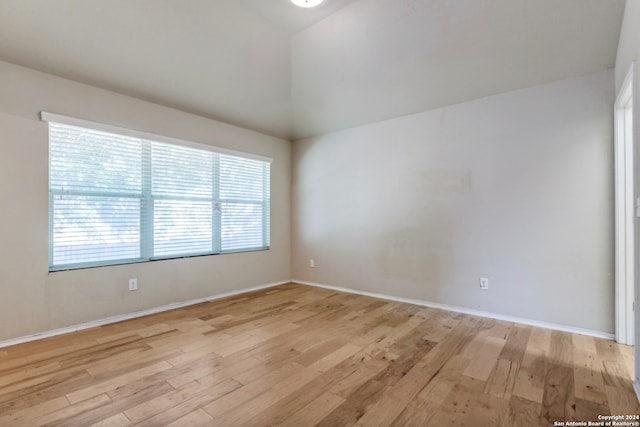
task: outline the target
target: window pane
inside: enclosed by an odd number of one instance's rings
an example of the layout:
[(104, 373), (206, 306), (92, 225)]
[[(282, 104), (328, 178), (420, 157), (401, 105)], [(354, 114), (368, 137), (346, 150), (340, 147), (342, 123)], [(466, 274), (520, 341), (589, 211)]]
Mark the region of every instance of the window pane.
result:
[(50, 139), (55, 142), (50, 147), (50, 189), (69, 192), (98, 192), (114, 194), (139, 194), (141, 190), (142, 177), (141, 146), (141, 140), (135, 138), (59, 124), (50, 123)]
[(265, 181), (264, 182), (265, 168), (264, 162), (232, 156), (226, 155), (220, 155), (220, 198), (223, 200), (227, 199), (238, 200), (249, 200), (262, 201), (264, 197)]
[(181, 255), (203, 253), (212, 252), (212, 202), (178, 201), (172, 200), (159, 200), (154, 203), (154, 256)]
[(139, 199), (110, 197), (72, 196), (54, 195), (52, 199), (53, 205), (53, 230), (53, 265), (61, 265), (136, 258), (140, 258), (140, 204)]
[[(81, 121), (70, 119), (69, 124), (49, 122), (49, 193), (50, 269), (78, 267), (194, 255), (268, 248), (269, 242), (270, 162), (193, 148), (189, 143), (179, 145), (152, 140), (152, 136), (138, 132), (119, 134), (74, 126)], [(98, 129), (113, 131), (112, 127), (96, 125)]]
[(223, 203), (222, 208), (222, 251), (240, 250), (260, 248), (267, 246), (263, 242), (263, 212), (262, 205), (256, 204), (228, 203)]
[(226, 251), (255, 249), (269, 247), (269, 163), (228, 155), (220, 155), (220, 198), (222, 203), (221, 222), (221, 250)]
[(170, 196), (211, 198), (213, 187), (213, 159), (214, 153), (202, 150), (154, 142), (152, 146), (152, 192), (154, 196)]

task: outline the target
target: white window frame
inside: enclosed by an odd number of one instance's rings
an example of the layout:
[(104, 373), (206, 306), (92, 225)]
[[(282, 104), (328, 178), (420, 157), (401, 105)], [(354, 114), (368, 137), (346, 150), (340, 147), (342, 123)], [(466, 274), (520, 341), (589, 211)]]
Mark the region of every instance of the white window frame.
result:
[[(273, 158), (224, 148), (155, 134), (86, 120), (43, 111), (40, 115), (42, 121), (51, 122), (130, 137), (213, 152), (218, 154), (238, 157), (272, 164)], [(263, 201), (263, 220), (265, 224), (262, 231), (263, 235), (262, 239), (265, 244), (264, 247), (223, 251), (221, 247), (221, 236), (215, 232), (215, 228), (221, 231), (221, 227), (214, 227), (213, 246), (211, 252), (194, 254), (181, 254), (162, 256), (150, 256), (152, 249), (143, 247), (153, 242), (143, 238), (143, 223), (148, 225), (154, 223), (148, 219), (140, 224), (141, 240), (141, 257), (133, 259), (123, 259), (111, 261), (102, 261), (62, 265), (53, 265), (53, 239), (51, 233), (52, 218), (50, 216), (49, 247), (49, 271), (54, 271), (130, 263), (164, 259), (181, 258), (191, 256), (214, 255), (228, 253), (244, 252), (269, 249), (270, 227), (269, 215), (270, 205), (270, 195), (268, 199)], [(220, 222), (220, 211), (214, 210), (212, 221), (219, 226)], [(218, 205), (226, 201), (221, 199), (219, 194), (214, 194), (213, 197)], [(49, 206), (49, 215), (52, 215), (50, 201)], [(146, 198), (144, 191), (140, 198)], [(266, 177), (269, 183), (270, 177)], [(267, 195), (271, 191), (267, 189)]]

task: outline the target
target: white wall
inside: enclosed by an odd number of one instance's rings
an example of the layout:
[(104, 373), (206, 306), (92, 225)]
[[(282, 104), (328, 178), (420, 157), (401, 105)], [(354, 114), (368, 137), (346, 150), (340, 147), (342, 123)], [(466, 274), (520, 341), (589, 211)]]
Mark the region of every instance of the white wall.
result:
[[(262, 284), (287, 280), (290, 276), (290, 142), (228, 125), (6, 63), (0, 61), (0, 340), (41, 332), (103, 318)], [(39, 120), (38, 114), (42, 110), (217, 146), (273, 157), (272, 174), (271, 250), (267, 251), (152, 262), (51, 273), (47, 271), (48, 234), (47, 229), (48, 155), (47, 124)], [(139, 289), (136, 293), (126, 291), (129, 277), (138, 277)]]
[[(292, 208), (294, 215), (292, 266), (294, 279), (430, 301), (610, 333), (614, 330), (612, 136), (613, 70), (512, 92), (294, 142)], [(490, 278), (490, 290), (479, 291), (478, 279), (481, 275)], [(317, 268), (309, 268), (308, 259), (314, 258)]]
[(616, 92), (619, 90), (629, 69), (631, 62), (640, 60), (640, 0), (626, 0), (623, 20), (618, 47), (615, 70)]

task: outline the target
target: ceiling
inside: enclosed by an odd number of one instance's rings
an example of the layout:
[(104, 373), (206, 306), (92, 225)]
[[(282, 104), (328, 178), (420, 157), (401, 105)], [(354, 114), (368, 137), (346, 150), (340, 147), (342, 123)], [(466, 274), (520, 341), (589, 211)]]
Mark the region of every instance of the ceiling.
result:
[(300, 9), (283, 0), (1, 0), (0, 5), (0, 60), (10, 62), (287, 139), (298, 139), (570, 77), (613, 68), (625, 0), (327, 0), (316, 9)]

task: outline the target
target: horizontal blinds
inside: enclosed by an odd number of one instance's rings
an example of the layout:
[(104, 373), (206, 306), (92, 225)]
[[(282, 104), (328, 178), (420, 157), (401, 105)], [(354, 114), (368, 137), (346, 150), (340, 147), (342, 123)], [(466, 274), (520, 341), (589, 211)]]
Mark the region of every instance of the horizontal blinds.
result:
[(269, 157), (251, 153), (234, 150), (207, 144), (198, 143), (186, 140), (155, 134), (148, 132), (130, 129), (91, 121), (63, 115), (42, 111), (40, 114), (41, 120), (51, 123), (51, 122), (73, 126), (80, 128), (89, 129), (108, 133), (170, 144), (184, 147), (188, 147), (249, 159), (272, 163), (273, 159)]
[(57, 191), (66, 192), (123, 194), (139, 196), (142, 190), (141, 172), (142, 164), (141, 159), (142, 143), (140, 139), (90, 130), (77, 127), (52, 123), (49, 128), (49, 137), (53, 142), (50, 146), (50, 188)]
[(140, 258), (140, 200), (115, 196), (105, 197), (52, 194), (50, 198), (52, 244), (51, 265), (73, 265), (100, 264), (105, 262)]
[(264, 249), (269, 247), (270, 161), (239, 156), (164, 142), (50, 121), (49, 126), (50, 152), (49, 173), (50, 269), (58, 269), (204, 254)]
[(157, 258), (162, 257), (179, 256), (219, 252), (219, 248), (215, 247), (213, 238), (214, 228), (213, 220), (214, 192), (214, 177), (218, 172), (215, 166), (217, 154), (212, 152), (168, 144), (153, 142), (151, 146), (151, 197), (153, 201), (153, 257)]
[(225, 155), (220, 155), (221, 242), (221, 251), (231, 251), (263, 247), (268, 238), (269, 210), (269, 163), (262, 162)]
[(213, 176), (218, 172), (213, 170), (216, 153), (167, 144), (151, 142), (151, 167), (152, 172), (151, 179), (153, 195), (159, 197), (183, 197), (202, 198), (210, 201), (213, 197)]
[(140, 241), (142, 182), (142, 141), (138, 139), (50, 122), (49, 129), (50, 148), (49, 157), (50, 265), (90, 265), (129, 259), (141, 259)]
[(175, 255), (179, 256), (203, 253), (219, 252), (213, 246), (212, 203), (194, 200), (154, 200), (153, 228), (154, 232), (154, 257), (163, 257)]

